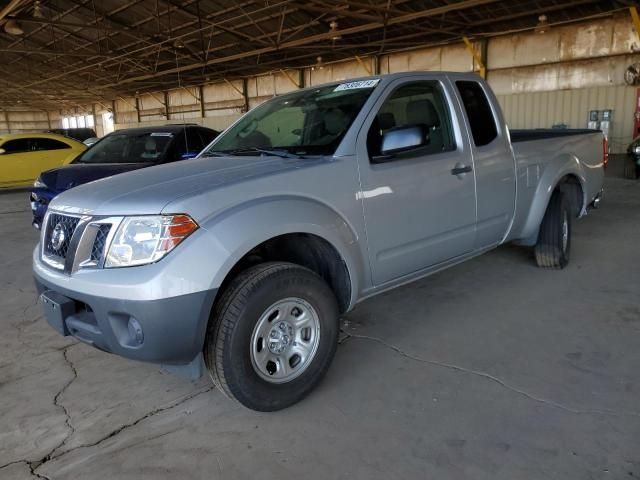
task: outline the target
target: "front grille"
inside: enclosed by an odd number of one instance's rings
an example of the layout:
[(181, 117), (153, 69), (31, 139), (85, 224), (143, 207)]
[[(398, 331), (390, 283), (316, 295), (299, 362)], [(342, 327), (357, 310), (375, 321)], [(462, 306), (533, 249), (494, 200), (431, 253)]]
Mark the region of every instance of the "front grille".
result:
[(104, 256), (107, 238), (111, 228), (111, 224), (100, 224), (92, 248), (90, 260), (99, 265), (102, 261)]
[(79, 222), (79, 218), (55, 213), (51, 213), (49, 216), (44, 239), (44, 254), (48, 257), (58, 258), (62, 260), (66, 259), (73, 234)]

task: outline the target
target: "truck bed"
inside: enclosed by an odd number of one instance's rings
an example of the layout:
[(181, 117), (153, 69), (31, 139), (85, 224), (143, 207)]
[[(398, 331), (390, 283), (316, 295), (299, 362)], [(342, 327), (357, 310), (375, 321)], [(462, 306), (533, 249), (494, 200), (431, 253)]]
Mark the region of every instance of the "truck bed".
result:
[(510, 131), (511, 142), (514, 143), (561, 137), (600, 133), (600, 130), (588, 129), (515, 129)]
[(537, 227), (526, 220), (531, 214), (529, 209), (534, 203), (535, 195), (541, 195), (539, 188), (545, 189), (559, 182), (557, 176), (570, 171), (577, 165), (579, 169), (573, 176), (579, 177), (583, 196), (581, 204), (577, 206), (580, 210), (594, 199), (602, 187), (603, 172), (602, 167), (602, 131), (587, 129), (535, 129), (531, 130), (516, 130), (510, 131), (513, 150), (515, 157), (520, 187), (517, 192), (517, 209), (510, 238), (525, 239), (534, 243)]

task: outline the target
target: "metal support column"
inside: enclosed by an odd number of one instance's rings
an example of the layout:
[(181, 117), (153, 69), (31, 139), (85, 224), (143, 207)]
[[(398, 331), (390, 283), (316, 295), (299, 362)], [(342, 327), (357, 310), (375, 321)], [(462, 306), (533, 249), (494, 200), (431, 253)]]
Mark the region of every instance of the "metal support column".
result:
[(201, 84), (198, 88), (199, 101), (201, 118), (204, 119), (205, 117), (205, 109), (204, 94), (204, 90), (202, 85)]
[(247, 78), (243, 78), (242, 81), (242, 93), (244, 100), (244, 112), (248, 112), (249, 111), (249, 107), (248, 86), (248, 82)]
[(9, 133), (11, 133), (11, 129), (9, 119), (8, 114), (6, 110), (3, 110), (4, 118), (8, 134)]
[(165, 109), (164, 115), (167, 121), (168, 120), (170, 119), (169, 103), (168, 92), (164, 91), (166, 92), (163, 92), (164, 100), (164, 111)]
[(112, 111), (113, 121), (114, 127), (117, 123), (117, 117), (116, 106), (116, 102), (114, 99), (112, 102)]
[(640, 35), (640, 16), (638, 12), (637, 7), (633, 6), (629, 8), (633, 23), (638, 34), (639, 37)]
[(486, 78), (486, 69), (485, 65), (486, 59), (486, 40), (479, 40), (479, 51), (477, 51), (472, 42), (465, 36), (463, 36), (463, 40), (467, 48), (471, 54), (474, 60), (478, 67), (480, 77), (484, 79)]
[(141, 120), (140, 105), (139, 99), (136, 95), (135, 100), (135, 108), (137, 116), (137, 122), (141, 124)]

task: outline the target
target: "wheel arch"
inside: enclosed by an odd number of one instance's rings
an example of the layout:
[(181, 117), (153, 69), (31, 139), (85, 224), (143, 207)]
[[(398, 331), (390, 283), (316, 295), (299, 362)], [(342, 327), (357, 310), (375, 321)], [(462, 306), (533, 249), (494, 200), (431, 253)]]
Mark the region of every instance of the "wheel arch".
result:
[(313, 199), (284, 196), (252, 200), (205, 220), (202, 225), (207, 232), (216, 256), (220, 255), (220, 261), (210, 287), (223, 290), (231, 278), (244, 268), (260, 261), (289, 261), (309, 268), (324, 278), (337, 296), (341, 311), (347, 311), (355, 302), (362, 283), (365, 262), (359, 246), (357, 231), (335, 209)]
[[(575, 216), (580, 216), (586, 207), (587, 203), (586, 178), (581, 162), (574, 154), (562, 154), (550, 160), (539, 181), (524, 225), (520, 233), (517, 237), (517, 243), (525, 245), (532, 245), (536, 243), (540, 226), (554, 191), (559, 188), (569, 197)], [(555, 165), (555, 168), (548, 168)]]

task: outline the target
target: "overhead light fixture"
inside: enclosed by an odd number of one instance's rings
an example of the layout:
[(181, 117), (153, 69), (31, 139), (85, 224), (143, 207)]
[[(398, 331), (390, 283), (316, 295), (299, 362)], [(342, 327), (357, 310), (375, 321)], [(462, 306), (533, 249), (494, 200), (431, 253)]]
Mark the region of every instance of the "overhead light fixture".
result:
[(340, 40), (342, 38), (337, 29), (338, 29), (338, 24), (334, 19), (329, 25), (330, 29), (330, 33), (332, 33), (331, 40), (334, 41)]
[(35, 1), (34, 4), (33, 12), (32, 14), (33, 18), (44, 18), (44, 14), (42, 12), (41, 2), (39, 1)]
[(543, 34), (548, 31), (550, 27), (547, 16), (543, 14), (538, 17), (538, 23), (535, 28), (535, 33), (542, 34)]
[(11, 35), (18, 36), (24, 34), (24, 31), (15, 19), (8, 19), (4, 26), (4, 28), (5, 32)]
[(324, 67), (323, 60), (321, 56), (318, 56), (316, 59), (316, 63), (313, 67), (312, 65), (312, 70), (322, 70)]

